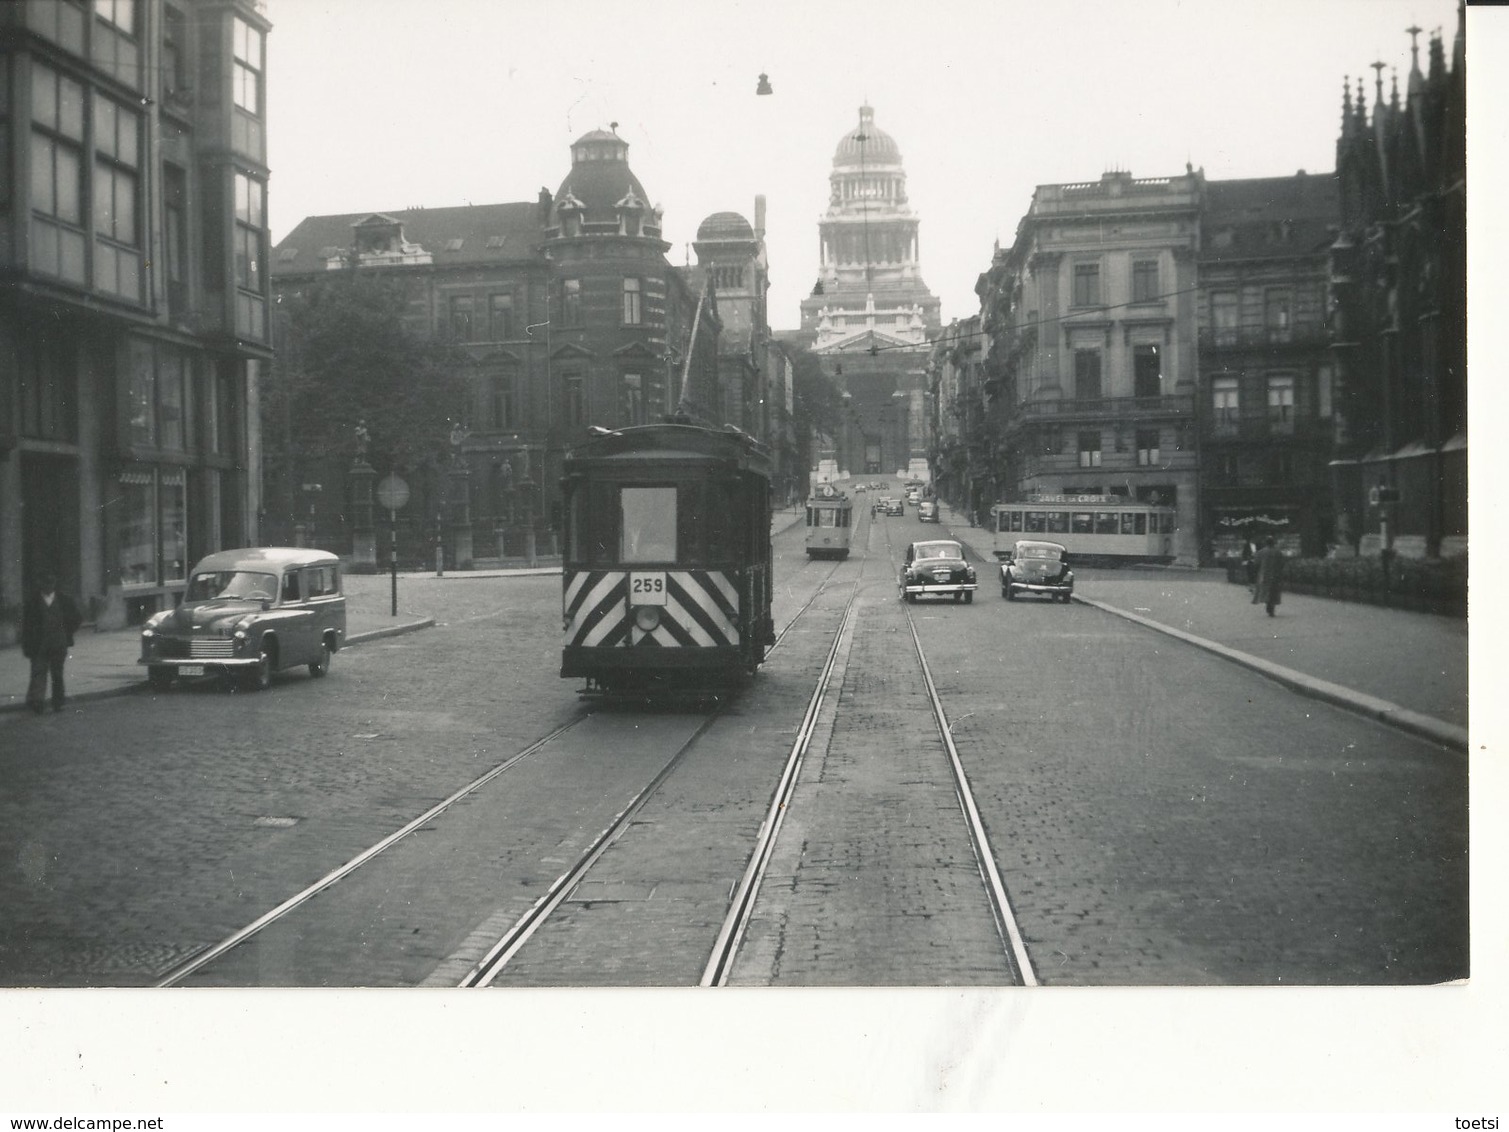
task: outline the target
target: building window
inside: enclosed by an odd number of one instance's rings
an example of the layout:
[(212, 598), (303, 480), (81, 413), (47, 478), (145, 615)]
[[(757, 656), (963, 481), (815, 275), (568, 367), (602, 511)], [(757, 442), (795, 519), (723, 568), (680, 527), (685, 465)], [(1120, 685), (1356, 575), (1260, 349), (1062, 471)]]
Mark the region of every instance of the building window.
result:
[(1276, 433), (1291, 434), (1294, 430), (1294, 377), (1285, 375), (1269, 376), (1267, 384), (1269, 431)]
[(115, 505), (119, 508), (118, 547), (118, 573), (122, 586), (161, 585), (185, 580), (187, 563), (187, 519), (185, 473), (182, 468), (152, 468), (138, 465), (121, 473)]
[(513, 314), (513, 295), (504, 293), (494, 293), (489, 296), (489, 336), (492, 341), (506, 341), (514, 337)]
[(621, 380), (621, 399), (620, 420), (623, 425), (637, 425), (645, 423), (645, 410), (643, 380), (642, 375), (636, 373), (624, 374)]
[(1100, 304), (1100, 269), (1098, 264), (1075, 264), (1073, 270), (1073, 287), (1072, 306), (1091, 306)]
[(569, 374), (564, 377), (565, 417), (568, 427), (580, 427), (586, 423), (586, 403), (584, 377), (579, 374)]
[(138, 9), (137, 0), (94, 0), (93, 6), (96, 18), (90, 55), (94, 64), (115, 79), (139, 88), (140, 49), (136, 41)]
[(1219, 291), (1211, 293), (1211, 318), (1214, 343), (1219, 346), (1237, 345), (1239, 334), (1239, 309), (1238, 294), (1233, 291)]
[(1214, 431), (1218, 435), (1234, 435), (1238, 427), (1240, 405), (1239, 400), (1239, 383), (1236, 377), (1223, 377), (1212, 380), (1212, 406)]
[(184, 14), (177, 8), (170, 5), (164, 7), (161, 79), (162, 91), (165, 97), (183, 90), (186, 86), (188, 43)]
[(622, 282), (622, 320), (625, 325), (639, 325), (642, 321), (642, 310), (641, 279), (632, 277), (625, 277)]
[(260, 116), (263, 57), (262, 33), (240, 18), (234, 18), (233, 23), (233, 99), (236, 106), (254, 116)]
[(265, 301), (261, 265), (266, 223), (264, 184), (248, 175), (238, 172), (235, 176), (235, 220), (234, 247), (236, 284), (238, 288), (236, 314), (238, 334), (260, 340), (266, 339)]
[(1294, 459), (1294, 453), (1287, 451), (1271, 453), (1270, 472), (1270, 482), (1276, 485), (1287, 485), (1293, 481), (1295, 468)]
[(1265, 324), (1267, 339), (1270, 343), (1285, 343), (1291, 340), (1291, 303), (1290, 292), (1286, 289), (1269, 289), (1265, 294)]
[(448, 306), (448, 328), (450, 338), (455, 341), (471, 341), (473, 330), (473, 298), (469, 295), (454, 295), (449, 297)]
[(1074, 354), (1075, 376), (1075, 397), (1080, 400), (1088, 400), (1099, 399), (1102, 395), (1101, 370), (1101, 352), (1097, 349), (1075, 349)]
[(1156, 429), (1136, 429), (1137, 461), (1138, 466), (1154, 466), (1160, 463), (1160, 432)]
[(488, 417), (491, 427), (495, 429), (509, 429), (517, 427), (516, 380), (514, 374), (499, 374), (491, 377), (489, 384), (489, 410)]
[(188, 355), (171, 346), (134, 339), (128, 346), (127, 405), (126, 436), (130, 446), (181, 452), (189, 450), (191, 439), (189, 427), (192, 363)]
[(1150, 302), (1160, 299), (1158, 262), (1154, 260), (1139, 260), (1132, 263), (1132, 302)]
[(86, 282), (83, 199), (84, 87), (34, 59), (32, 63), (33, 126), (31, 136), (31, 243), (32, 267), (40, 272), (80, 284)]
[(185, 170), (174, 165), (163, 164), (163, 200), (166, 279), (171, 283), (183, 284), (187, 282), (187, 186)]
[(137, 211), (140, 118), (128, 108), (97, 94), (93, 102), (95, 151), (93, 195), (95, 235), (95, 288), (137, 302), (142, 296), (140, 241)]
[(562, 283), (562, 323), (565, 328), (576, 328), (582, 326), (582, 304), (581, 281), (577, 279), (564, 279)]
[(75, 347), (72, 339), (43, 324), (35, 332), (18, 338), (19, 384), (19, 422), (21, 435), (38, 439), (74, 443), (78, 438), (76, 359)]
[(1322, 419), (1330, 419), (1333, 415), (1334, 369), (1330, 366), (1320, 366), (1317, 371), (1317, 415)]
[(190, 359), (172, 347), (160, 345), (158, 349), (156, 404), (158, 447), (164, 450), (187, 451), (189, 444), (188, 419)]
[(46, 37), (76, 55), (84, 55), (84, 28), (87, 17), (85, 5), (78, 0), (53, 0), (49, 3), (29, 3), (26, 7), (26, 22), (30, 29)]
[(1078, 437), (1078, 465), (1083, 468), (1101, 467), (1101, 434), (1097, 431), (1093, 432), (1079, 432)]
[(1239, 482), (1239, 469), (1238, 458), (1235, 453), (1222, 453), (1217, 455), (1214, 464), (1215, 483), (1228, 486), (1235, 485)]
[(1138, 345), (1133, 348), (1134, 372), (1134, 396), (1141, 398), (1160, 397), (1162, 393), (1161, 349), (1155, 345)]

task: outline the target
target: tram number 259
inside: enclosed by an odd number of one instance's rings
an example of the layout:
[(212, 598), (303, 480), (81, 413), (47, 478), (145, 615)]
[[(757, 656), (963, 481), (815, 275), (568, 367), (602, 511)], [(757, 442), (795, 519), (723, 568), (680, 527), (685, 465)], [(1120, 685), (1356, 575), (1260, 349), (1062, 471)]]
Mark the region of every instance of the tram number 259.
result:
[(635, 605), (666, 605), (667, 595), (665, 575), (661, 570), (653, 572), (630, 572), (630, 602)]

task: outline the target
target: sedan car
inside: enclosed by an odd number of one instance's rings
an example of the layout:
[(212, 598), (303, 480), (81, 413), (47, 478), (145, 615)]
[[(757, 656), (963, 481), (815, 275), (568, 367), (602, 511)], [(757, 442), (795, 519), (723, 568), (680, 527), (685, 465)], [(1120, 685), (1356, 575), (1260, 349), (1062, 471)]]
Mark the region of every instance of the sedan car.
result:
[(940, 521), (937, 500), (923, 499), (917, 504), (918, 520), (922, 522), (929, 522), (936, 523)]
[(1014, 543), (1012, 550), (1005, 552), (1000, 568), (1002, 597), (1012, 601), (1018, 593), (1041, 594), (1066, 603), (1072, 599), (1074, 577), (1069, 565), (1068, 552), (1062, 544), (1031, 540), (1020, 540)]
[(900, 515), (904, 514), (904, 501), (899, 497), (882, 497), (881, 504), (882, 513), (888, 515)]
[(176, 679), (230, 674), (251, 690), (266, 689), (275, 670), (304, 663), (313, 677), (324, 677), (346, 636), (346, 601), (341, 589), (341, 568), (338, 556), (321, 550), (267, 547), (220, 551), (203, 558), (192, 570), (183, 602), (175, 609), (157, 613), (142, 627), (140, 664), (146, 667), (150, 686), (164, 690)]
[(914, 602), (922, 595), (952, 596), (955, 601), (972, 602), (977, 583), (975, 569), (966, 562), (961, 544), (950, 540), (913, 542), (908, 548), (900, 571), (899, 586), (901, 595), (907, 602)]

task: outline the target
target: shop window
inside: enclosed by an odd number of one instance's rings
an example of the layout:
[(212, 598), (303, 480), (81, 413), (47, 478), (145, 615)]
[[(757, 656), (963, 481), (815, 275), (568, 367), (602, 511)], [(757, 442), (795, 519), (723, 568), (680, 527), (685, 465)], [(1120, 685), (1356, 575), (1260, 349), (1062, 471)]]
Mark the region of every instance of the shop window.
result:
[(123, 586), (162, 585), (185, 581), (187, 569), (187, 519), (185, 473), (182, 468), (154, 468), (138, 466), (122, 472), (119, 476), (117, 546), (119, 580)]

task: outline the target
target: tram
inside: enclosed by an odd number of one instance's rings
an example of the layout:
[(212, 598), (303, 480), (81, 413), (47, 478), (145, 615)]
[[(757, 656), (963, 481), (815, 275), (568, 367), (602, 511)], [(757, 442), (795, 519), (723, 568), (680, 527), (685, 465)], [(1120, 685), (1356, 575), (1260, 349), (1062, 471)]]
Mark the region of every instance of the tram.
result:
[(806, 553), (811, 558), (847, 558), (850, 548), (853, 514), (853, 504), (846, 494), (829, 482), (816, 486), (806, 505)]
[(1123, 564), (1147, 562), (1168, 564), (1174, 560), (1173, 539), (1177, 513), (1172, 507), (1129, 500), (1122, 496), (1096, 495), (1041, 495), (1023, 501), (997, 504), (991, 508), (995, 555), (1000, 559), (1020, 539), (1039, 539), (1063, 544), (1076, 563)]
[(586, 677), (586, 694), (708, 692), (754, 672), (774, 639), (771, 569), (770, 455), (763, 445), (735, 428), (709, 428), (675, 417), (665, 423), (605, 430), (567, 453), (562, 484), (567, 522), (563, 551), (563, 678)]

